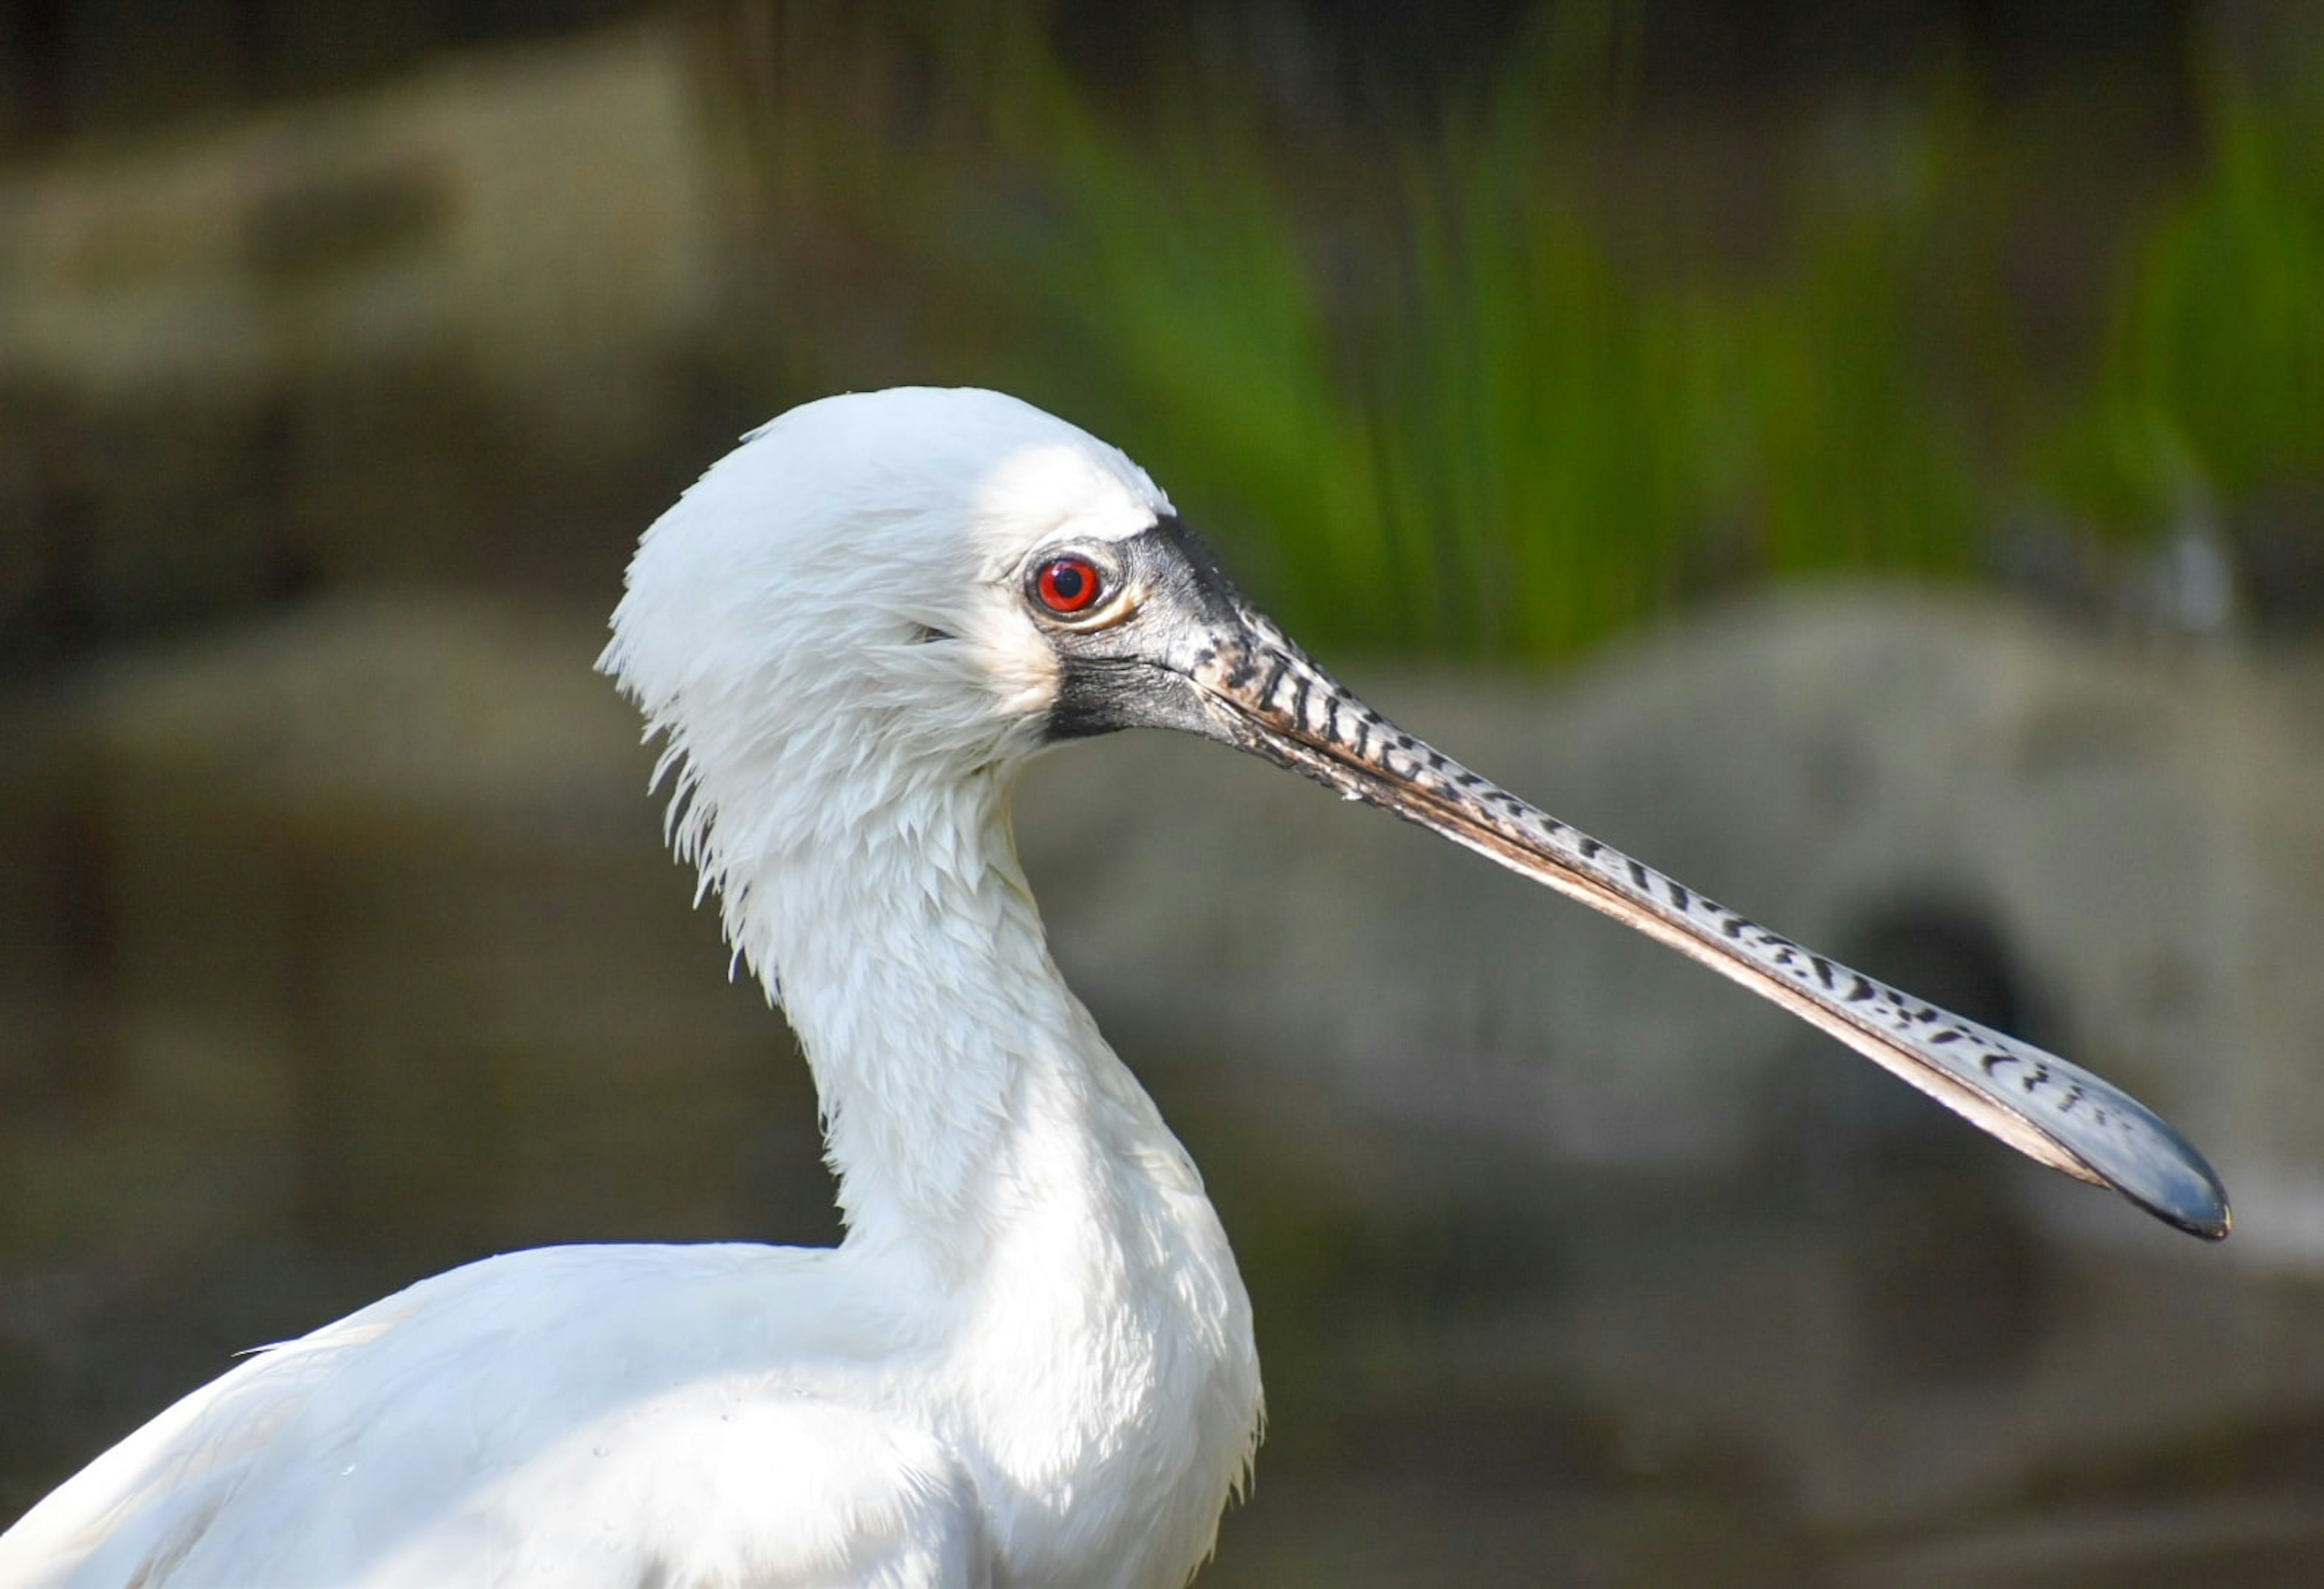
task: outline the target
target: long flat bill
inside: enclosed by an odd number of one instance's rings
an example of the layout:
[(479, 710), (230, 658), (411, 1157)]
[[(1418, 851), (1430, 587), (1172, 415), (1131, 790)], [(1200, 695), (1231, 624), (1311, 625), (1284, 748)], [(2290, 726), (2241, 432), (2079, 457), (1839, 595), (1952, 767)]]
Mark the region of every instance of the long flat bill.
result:
[(1339, 685), (1262, 616), (1243, 610), (1241, 632), (1210, 647), (1189, 675), (1213, 703), (1222, 736), (1343, 794), (1381, 806), (1592, 907), (1696, 960), (1813, 1024), (2039, 1162), (2116, 1192), (2176, 1228), (2215, 1241), (2228, 1235), (2232, 1217), (2222, 1183), (2200, 1153), (2163, 1120), (2103, 1079), (2052, 1054), (1899, 991), (1767, 929), (1532, 806), (1386, 721)]

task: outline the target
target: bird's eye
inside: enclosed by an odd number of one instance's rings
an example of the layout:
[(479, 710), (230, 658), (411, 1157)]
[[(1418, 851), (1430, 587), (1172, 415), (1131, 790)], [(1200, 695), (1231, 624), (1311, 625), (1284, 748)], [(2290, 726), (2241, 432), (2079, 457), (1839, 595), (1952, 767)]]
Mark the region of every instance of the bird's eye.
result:
[(1034, 593), (1042, 605), (1054, 613), (1069, 616), (1087, 611), (1096, 602), (1103, 586), (1100, 571), (1090, 560), (1074, 555), (1056, 557), (1039, 566), (1033, 582)]

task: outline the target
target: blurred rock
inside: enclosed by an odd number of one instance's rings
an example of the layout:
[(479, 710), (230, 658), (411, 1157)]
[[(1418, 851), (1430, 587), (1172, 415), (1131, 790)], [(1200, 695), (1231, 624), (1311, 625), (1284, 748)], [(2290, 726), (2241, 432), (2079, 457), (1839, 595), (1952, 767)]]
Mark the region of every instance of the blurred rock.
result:
[(734, 204), (685, 27), (672, 22), (458, 57), (383, 87), (127, 144), (94, 146), (0, 176), (0, 664), (85, 654), (98, 642), (257, 606), (303, 588), (398, 578), (532, 584), (577, 566), (611, 575), (628, 540), (700, 459), (706, 368), (717, 360), (720, 306), (735, 271)]
[(669, 340), (698, 335), (714, 309), (724, 243), (711, 137), (679, 30), (641, 27), (456, 60), (374, 90), (266, 112), (201, 134), (64, 157), (0, 183), (0, 221), (11, 243), (0, 263), (0, 365), (123, 401), (198, 387), (219, 400), (270, 386), (288, 373), (335, 372), (434, 350), (470, 363), (481, 380), (511, 383), (528, 404), (551, 404), (558, 421), (606, 419), (603, 406), (638, 400), (618, 378)]

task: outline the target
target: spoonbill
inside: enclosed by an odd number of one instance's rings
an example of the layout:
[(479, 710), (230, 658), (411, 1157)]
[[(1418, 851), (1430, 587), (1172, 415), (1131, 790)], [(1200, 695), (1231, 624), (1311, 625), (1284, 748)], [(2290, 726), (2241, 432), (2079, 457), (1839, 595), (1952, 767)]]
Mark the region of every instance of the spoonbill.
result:
[(1792, 1011), (2025, 1153), (2209, 1239), (2228, 1232), (2225, 1193), (2205, 1162), (2156, 1116), (2089, 1072), (1847, 969), (1547, 815), (1391, 724), (1349, 693), (1246, 601), (1161, 491), (1121, 453), (1020, 400), (982, 390), (907, 389), (810, 402), (752, 433), (641, 537), (601, 662), (662, 739), (673, 844), (719, 899), (725, 935), (795, 1027), (817, 1088), (846, 1231), (837, 1247), (583, 1245), (506, 1254), (435, 1277), (244, 1363), (124, 1439), (0, 1536), (5, 1585), (337, 1585), (1179, 1586), (1197, 1570), (1258, 1441), (1262, 1394), (1245, 1289), (1194, 1166), (1053, 966), (1010, 831), (1010, 795), (1021, 767), (1048, 746), (1137, 725), (1184, 730), (1250, 752), (1394, 813), (1631, 925)]

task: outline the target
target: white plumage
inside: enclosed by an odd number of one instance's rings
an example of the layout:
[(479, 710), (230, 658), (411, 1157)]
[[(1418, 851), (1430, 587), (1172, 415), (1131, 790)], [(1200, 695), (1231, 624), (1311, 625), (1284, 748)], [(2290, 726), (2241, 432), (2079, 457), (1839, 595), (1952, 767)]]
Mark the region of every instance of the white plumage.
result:
[(0, 1586), (546, 1584), (606, 1589), (1180, 1585), (1201, 1562), (1256, 1442), (1261, 1394), (1246, 1292), (1194, 1168), (1052, 965), (1008, 827), (1009, 792), (1026, 760), (1056, 740), (1139, 724), (1187, 729), (1258, 753), (1417, 822), (1643, 929), (1794, 1010), (2023, 1150), (2203, 1235), (2225, 1234), (2227, 1206), (2209, 1169), (2162, 1123), (2094, 1076), (1837, 967), (1523, 804), (1371, 713), (1247, 604), (1142, 471), (1074, 427), (996, 393), (907, 390), (825, 400), (788, 413), (711, 470), (641, 540), (603, 662), (666, 741), (674, 841), (720, 898), (727, 936), (787, 1011), (815, 1074), (848, 1234), (839, 1248), (585, 1246), (511, 1254), (436, 1277), (241, 1365), (131, 1435), (0, 1536)]

